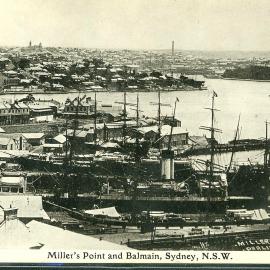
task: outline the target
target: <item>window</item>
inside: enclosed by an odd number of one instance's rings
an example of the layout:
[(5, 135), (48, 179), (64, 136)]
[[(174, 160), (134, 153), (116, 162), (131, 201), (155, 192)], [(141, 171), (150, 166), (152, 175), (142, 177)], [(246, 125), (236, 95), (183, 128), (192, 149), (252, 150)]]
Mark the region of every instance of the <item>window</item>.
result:
[(14, 187), (11, 187), (11, 192), (13, 193), (17, 193), (18, 192), (18, 188)]
[(2, 187), (2, 192), (9, 192), (9, 187)]

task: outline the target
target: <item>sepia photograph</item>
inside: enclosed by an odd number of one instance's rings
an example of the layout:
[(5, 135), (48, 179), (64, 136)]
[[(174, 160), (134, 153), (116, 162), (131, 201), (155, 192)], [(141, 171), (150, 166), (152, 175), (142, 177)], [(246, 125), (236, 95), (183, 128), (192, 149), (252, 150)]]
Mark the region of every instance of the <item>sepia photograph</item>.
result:
[(270, 2), (266, 0), (44, 0), (0, 0), (0, 251), (0, 263), (133, 263), (259, 263), (270, 264), (270, 33)]

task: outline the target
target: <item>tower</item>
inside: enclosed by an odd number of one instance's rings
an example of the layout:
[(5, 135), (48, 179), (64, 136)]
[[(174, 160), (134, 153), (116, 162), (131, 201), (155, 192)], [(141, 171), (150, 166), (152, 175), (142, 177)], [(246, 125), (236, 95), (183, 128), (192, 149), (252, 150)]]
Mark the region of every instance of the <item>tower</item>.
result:
[(30, 39), (29, 46), (30, 48), (32, 45), (32, 43)]
[(172, 41), (172, 56), (174, 56), (174, 41)]

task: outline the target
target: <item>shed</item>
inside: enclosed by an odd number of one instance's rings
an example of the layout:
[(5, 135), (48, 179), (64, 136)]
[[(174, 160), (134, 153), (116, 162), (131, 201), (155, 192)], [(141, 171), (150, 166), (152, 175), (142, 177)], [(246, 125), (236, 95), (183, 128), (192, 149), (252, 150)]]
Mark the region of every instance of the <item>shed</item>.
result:
[(89, 214), (95, 216), (100, 216), (116, 218), (120, 218), (121, 216), (117, 211), (115, 208), (116, 207), (109, 207), (108, 208), (104, 208), (88, 210), (83, 211), (87, 214)]

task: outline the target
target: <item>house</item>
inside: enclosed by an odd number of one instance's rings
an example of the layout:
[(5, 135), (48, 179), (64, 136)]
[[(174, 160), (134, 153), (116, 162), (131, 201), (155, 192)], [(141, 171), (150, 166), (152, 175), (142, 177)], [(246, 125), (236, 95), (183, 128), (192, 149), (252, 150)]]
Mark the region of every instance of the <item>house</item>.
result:
[(28, 227), (21, 221), (19, 219), (17, 215), (18, 209), (16, 208), (11, 208), (9, 206), (5, 209), (0, 208), (0, 220), (1, 224), (0, 229), (0, 249), (10, 250), (14, 249), (14, 247), (22, 249), (29, 249), (39, 245), (38, 241), (32, 238)]
[(169, 139), (170, 135), (172, 135), (171, 140), (171, 145), (172, 149), (179, 149), (188, 144), (188, 132), (184, 129), (181, 127), (174, 127), (172, 130), (172, 127), (168, 125), (163, 125), (161, 128), (161, 148), (163, 149), (168, 147)]
[(29, 150), (31, 147), (32, 146), (28, 143), (26, 138), (21, 134), (14, 133), (12, 134), (0, 133), (0, 150)]
[(43, 144), (43, 153), (56, 153), (60, 154), (64, 152), (65, 150), (64, 145), (62, 144), (50, 143), (47, 143)]
[(74, 99), (73, 100), (67, 99), (63, 112), (63, 115), (66, 117), (72, 117), (76, 116), (80, 118), (89, 118), (89, 116), (93, 115), (93, 114), (95, 110), (95, 102), (90, 99), (85, 100), (86, 95), (85, 97), (79, 98), (81, 97), (77, 97)]
[(170, 135), (171, 135), (171, 148), (174, 150), (179, 150), (181, 149), (188, 144), (188, 132), (181, 127), (173, 127), (173, 128), (169, 125), (165, 125), (161, 126), (160, 135), (160, 139), (159, 137), (159, 133), (158, 126), (154, 125), (156, 126), (147, 126), (133, 129), (130, 134), (134, 137), (139, 136), (140, 140), (142, 138), (147, 141), (151, 143), (153, 146), (158, 147), (158, 144), (162, 150), (168, 147)]
[(52, 139), (51, 138), (52, 142), (52, 143), (65, 144), (67, 141), (66, 135), (65, 137), (63, 134), (59, 134), (56, 136)]
[(0, 141), (0, 150), (11, 150), (15, 149), (15, 142), (10, 138), (1, 138)]
[(7, 88), (15, 87), (19, 85), (20, 83), (20, 78), (16, 77), (7, 77), (6, 79), (5, 77), (4, 83), (4, 87)]
[(28, 104), (28, 105), (30, 113), (30, 120), (33, 122), (49, 122), (54, 120), (54, 116), (55, 112), (53, 108), (45, 104), (33, 103)]
[(46, 142), (43, 146), (43, 152), (47, 153), (52, 152), (58, 153), (62, 153), (65, 151), (68, 144), (67, 138), (62, 134), (58, 134), (58, 135), (52, 138), (48, 138), (47, 137)]
[(172, 116), (163, 116), (165, 117), (161, 117), (161, 121), (163, 125), (169, 125), (175, 127), (181, 127), (181, 121)]
[(5, 125), (24, 124), (29, 123), (30, 117), (30, 112), (28, 106), (23, 103), (24, 102), (18, 102), (16, 101), (12, 103), (4, 102), (0, 103), (0, 125)]
[(23, 135), (26, 139), (29, 144), (33, 146), (37, 146), (42, 145), (45, 143), (45, 134), (43, 133), (23, 133)]
[(97, 134), (100, 134), (102, 139), (109, 140), (121, 140), (123, 137), (123, 123), (119, 122), (114, 122), (116, 123), (110, 123), (103, 125), (102, 129), (100, 131), (102, 132), (97, 131)]
[(85, 147), (85, 143), (89, 141), (89, 134), (87, 131), (83, 130), (79, 130), (73, 131), (75, 130), (69, 130), (68, 128), (67, 132), (67, 136), (68, 140), (72, 146), (72, 149), (76, 152), (81, 153), (79, 152), (83, 152), (86, 150)]
[(46, 213), (43, 208), (42, 200), (42, 196), (33, 195), (25, 194), (12, 195), (8, 195), (4, 194), (6, 195), (0, 195), (0, 209), (5, 209), (14, 208), (18, 209), (17, 214), (18, 219), (24, 222), (29, 222), (29, 221), (34, 219), (38, 220), (49, 219)]
[(87, 131), (83, 130), (75, 130), (75, 131), (71, 129), (68, 129), (66, 133), (69, 140), (74, 140), (78, 142), (86, 142), (87, 135)]
[(23, 175), (19, 175), (13, 174), (15, 175), (1, 175), (0, 180), (0, 193), (8, 194), (15, 193), (25, 193), (26, 191), (26, 179)]
[[(118, 140), (118, 141), (123, 139), (123, 128), (124, 124), (123, 120), (118, 122), (104, 123), (97, 123), (96, 128), (96, 132), (97, 140), (102, 141), (114, 140)], [(82, 129), (88, 131), (87, 142), (92, 142), (94, 139), (94, 124), (90, 123), (92, 124), (86, 124), (81, 127)], [(130, 121), (126, 121), (126, 127), (127, 135), (129, 134), (129, 130), (130, 130), (136, 126), (136, 121), (134, 121), (128, 120)]]

